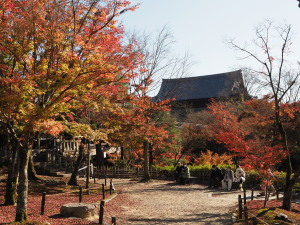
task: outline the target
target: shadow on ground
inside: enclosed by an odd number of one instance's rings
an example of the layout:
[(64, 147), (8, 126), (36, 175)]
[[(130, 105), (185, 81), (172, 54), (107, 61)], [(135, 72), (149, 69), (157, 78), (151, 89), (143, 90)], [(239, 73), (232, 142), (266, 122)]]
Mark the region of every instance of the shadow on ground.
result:
[(147, 218), (140, 218), (130, 219), (129, 221), (137, 224), (141, 223), (145, 224), (147, 223), (152, 225), (157, 224), (175, 224), (192, 223), (204, 225), (212, 225), (212, 221), (206, 221), (212, 218), (217, 218), (217, 219), (214, 220), (214, 224), (230, 225), (232, 222), (230, 218), (226, 219), (222, 218), (218, 218), (216, 217), (220, 217), (220, 214), (202, 213), (204, 214), (200, 214), (186, 215), (185, 217), (181, 218), (155, 218), (151, 219)]

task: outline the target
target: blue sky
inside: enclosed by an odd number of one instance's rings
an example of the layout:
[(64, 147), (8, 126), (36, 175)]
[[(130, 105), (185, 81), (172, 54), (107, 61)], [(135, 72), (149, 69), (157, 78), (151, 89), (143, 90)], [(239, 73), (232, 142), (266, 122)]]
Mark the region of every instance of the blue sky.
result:
[[(144, 30), (149, 33), (154, 33), (166, 25), (172, 32), (175, 42), (172, 50), (179, 55), (189, 52), (195, 64), (191, 70), (191, 76), (195, 76), (212, 74), (230, 71), (246, 63), (245, 61), (238, 60), (239, 53), (229, 48), (224, 42), (225, 39), (231, 38), (235, 38), (239, 44), (249, 41), (255, 37), (255, 26), (266, 19), (270, 19), (277, 23), (284, 23), (291, 24), (295, 35), (293, 39), (293, 50), (294, 54), (291, 59), (295, 62), (300, 60), (300, 11), (297, 0), (131, 0), (132, 4), (141, 3), (140, 7), (134, 12), (129, 12), (122, 15), (121, 20), (127, 30), (135, 30), (139, 31)], [(248, 65), (252, 62), (247, 62)]]

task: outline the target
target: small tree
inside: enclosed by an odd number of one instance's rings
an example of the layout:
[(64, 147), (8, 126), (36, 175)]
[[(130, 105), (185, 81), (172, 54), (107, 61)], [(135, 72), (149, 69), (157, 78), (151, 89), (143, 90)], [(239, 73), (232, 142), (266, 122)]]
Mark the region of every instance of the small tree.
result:
[[(245, 54), (247, 59), (248, 58), (252, 59), (258, 63), (259, 67), (257, 70), (251, 69), (251, 71), (255, 74), (259, 81), (258, 85), (261, 85), (269, 91), (270, 99), (274, 100), (274, 107), (272, 112), (274, 116), (274, 121), (276, 125), (277, 131), (280, 135), (280, 141), (285, 151), (288, 156), (286, 162), (286, 176), (283, 203), (283, 208), (287, 210), (291, 210), (291, 202), (292, 190), (296, 181), (300, 175), (300, 170), (293, 170), (291, 159), (291, 154), (292, 152), (291, 147), (288, 142), (288, 138), (284, 124), (281, 117), (282, 109), (282, 104), (298, 97), (299, 96), (288, 96), (291, 94), (297, 93), (299, 89), (299, 73), (293, 71), (289, 65), (288, 58), (291, 51), (292, 40), (291, 39), (291, 25), (276, 26), (269, 21), (266, 21), (265, 23), (257, 27), (256, 32), (256, 38), (253, 42), (255, 46), (261, 50), (260, 54), (250, 50), (246, 47), (242, 47), (236, 44), (232, 41), (229, 41), (229, 45), (234, 49), (238, 50)], [(271, 37), (277, 37), (281, 42), (277, 48), (271, 44)], [(273, 53), (278, 49), (278, 54)], [(276, 35), (272, 34), (275, 29)]]

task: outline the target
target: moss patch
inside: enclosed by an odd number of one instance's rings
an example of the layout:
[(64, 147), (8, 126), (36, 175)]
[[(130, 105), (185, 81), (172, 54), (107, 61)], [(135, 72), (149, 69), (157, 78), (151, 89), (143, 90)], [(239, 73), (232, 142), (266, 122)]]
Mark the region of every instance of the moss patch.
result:
[[(262, 209), (258, 210), (253, 213), (254, 214), (259, 218), (266, 222), (266, 223), (273, 224), (277, 223), (281, 225), (283, 225), (300, 224), (300, 216), (294, 213), (295, 212), (291, 212), (278, 208), (271, 208), (267, 209)], [(294, 223), (289, 222), (276, 219), (275, 218), (279, 213), (287, 215), (289, 219), (293, 221)], [(259, 222), (258, 224), (260, 224)]]

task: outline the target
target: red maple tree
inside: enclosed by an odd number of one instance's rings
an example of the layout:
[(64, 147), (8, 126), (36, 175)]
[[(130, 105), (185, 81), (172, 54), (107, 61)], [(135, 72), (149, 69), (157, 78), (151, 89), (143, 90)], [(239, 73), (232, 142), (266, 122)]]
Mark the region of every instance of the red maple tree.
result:
[(263, 99), (259, 100), (254, 99), (244, 102), (235, 104), (233, 103), (225, 103), (213, 101), (209, 107), (210, 111), (214, 118), (214, 122), (207, 129), (216, 140), (222, 143), (224, 143), (228, 150), (230, 151), (241, 160), (245, 167), (249, 169), (255, 169), (262, 172), (268, 168), (281, 162), (288, 154), (276, 139), (277, 137), (272, 131), (273, 121), (270, 112), (274, 106), (273, 103)]

